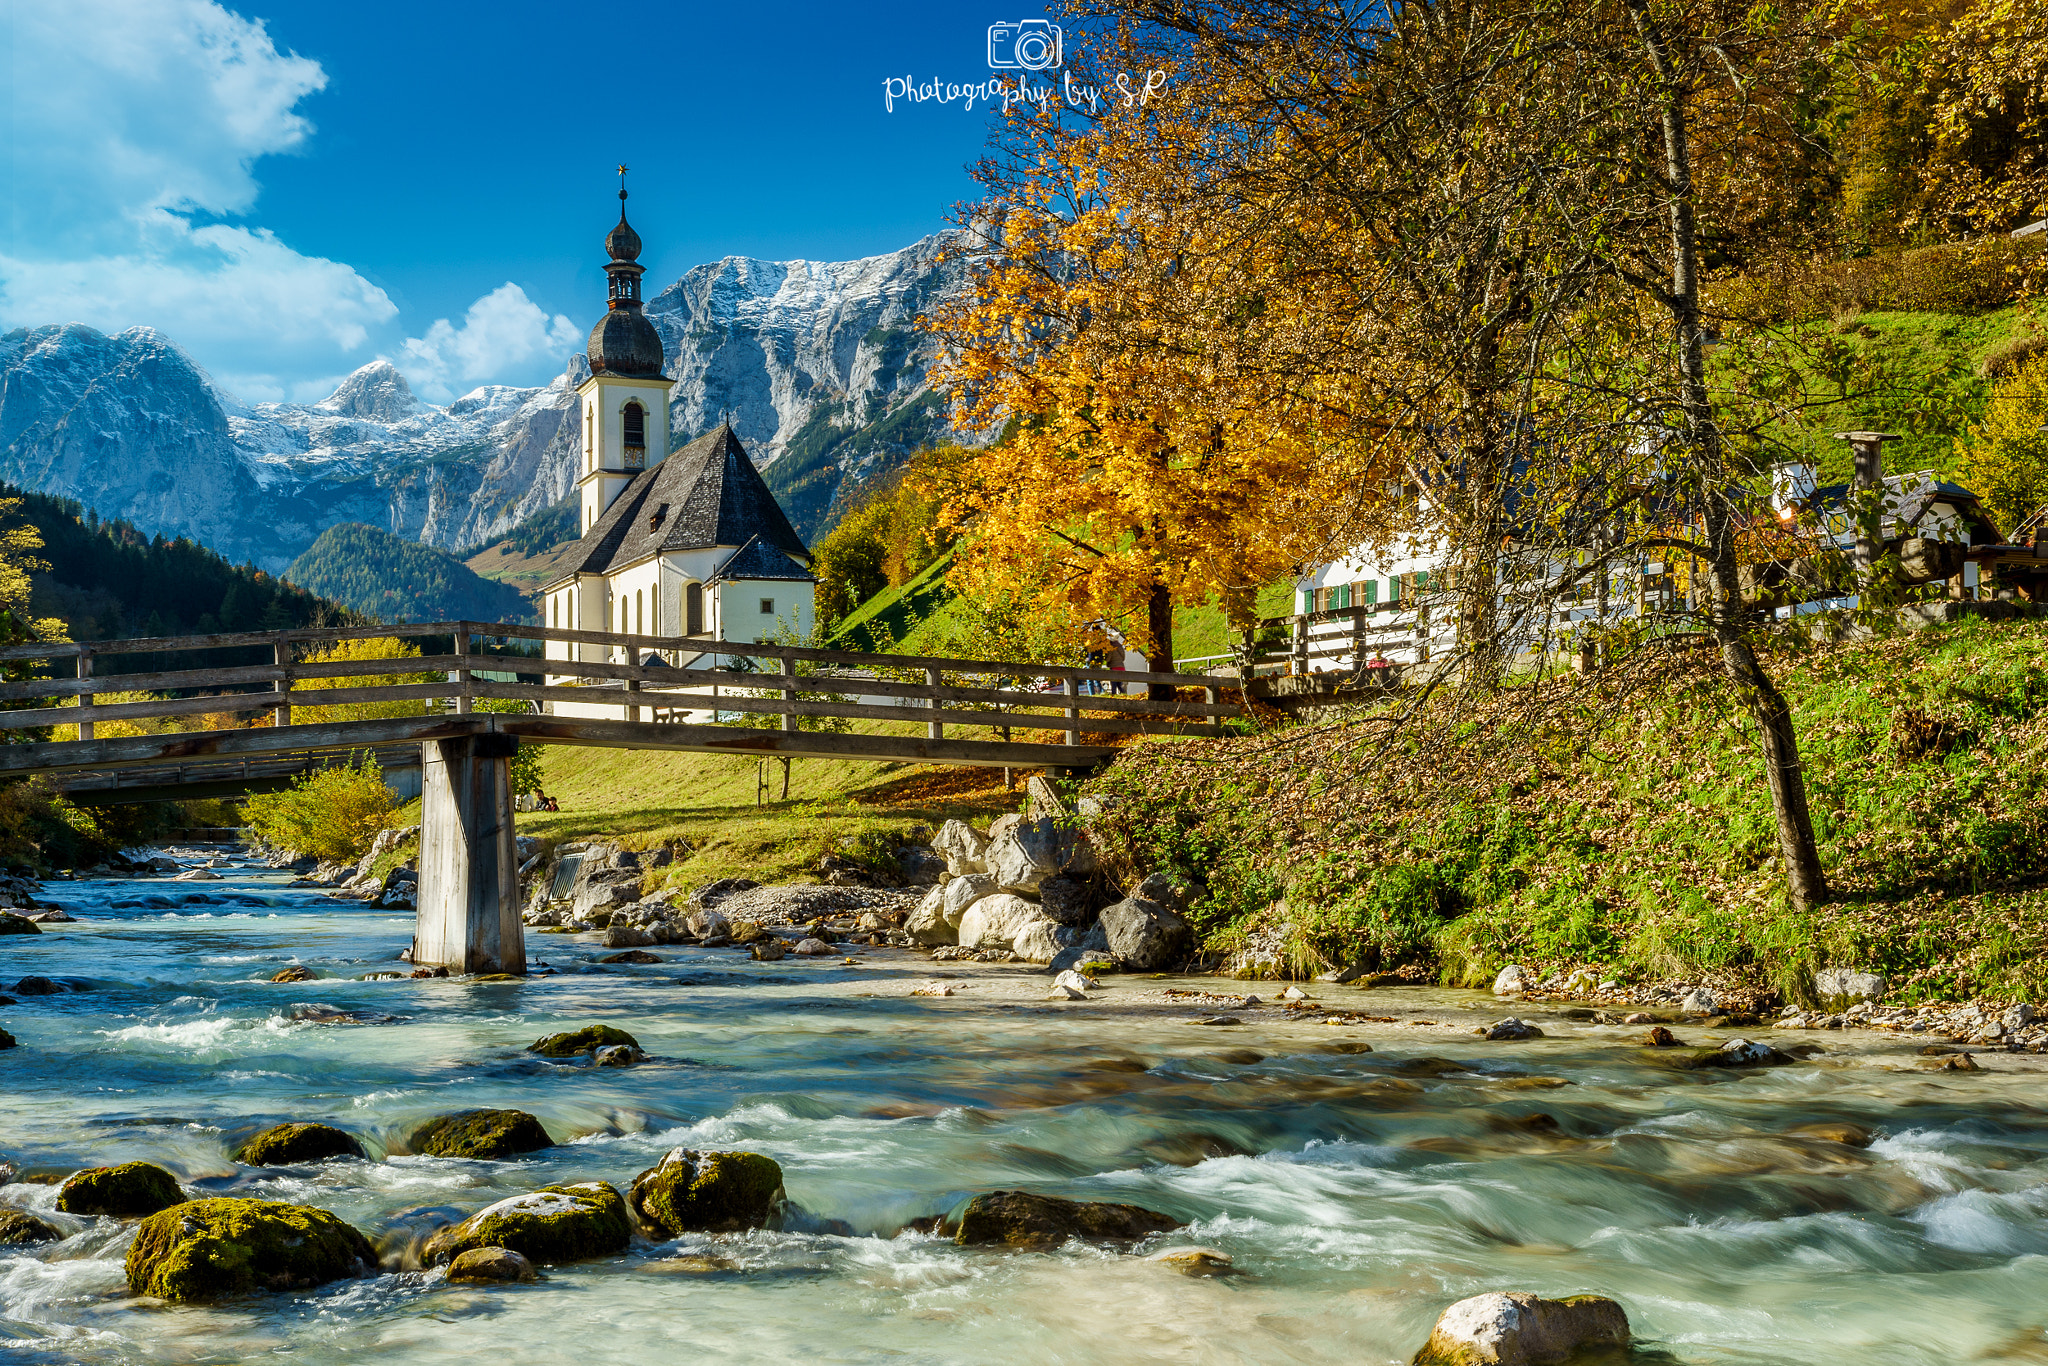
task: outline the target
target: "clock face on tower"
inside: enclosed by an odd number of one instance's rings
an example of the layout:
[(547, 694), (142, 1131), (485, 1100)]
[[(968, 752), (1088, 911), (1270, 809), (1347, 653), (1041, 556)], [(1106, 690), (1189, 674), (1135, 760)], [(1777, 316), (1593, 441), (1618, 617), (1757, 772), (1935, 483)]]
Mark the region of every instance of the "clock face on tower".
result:
[(624, 453), (624, 468), (629, 471), (639, 471), (645, 469), (646, 455), (644, 448), (627, 448)]

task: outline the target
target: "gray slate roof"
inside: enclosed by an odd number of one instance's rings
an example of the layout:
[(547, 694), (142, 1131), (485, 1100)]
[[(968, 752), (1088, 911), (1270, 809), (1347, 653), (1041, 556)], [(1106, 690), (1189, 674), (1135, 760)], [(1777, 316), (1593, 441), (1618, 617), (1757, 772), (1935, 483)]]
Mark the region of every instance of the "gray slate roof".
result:
[(810, 554), (727, 423), (676, 451), (632, 481), (565, 558), (549, 588), (576, 574), (605, 574), (655, 553), (726, 546), (745, 547), (756, 541), (783, 557), (807, 563)]
[(775, 546), (756, 536), (717, 567), (709, 581), (736, 580), (783, 580), (816, 583), (815, 577), (804, 567)]

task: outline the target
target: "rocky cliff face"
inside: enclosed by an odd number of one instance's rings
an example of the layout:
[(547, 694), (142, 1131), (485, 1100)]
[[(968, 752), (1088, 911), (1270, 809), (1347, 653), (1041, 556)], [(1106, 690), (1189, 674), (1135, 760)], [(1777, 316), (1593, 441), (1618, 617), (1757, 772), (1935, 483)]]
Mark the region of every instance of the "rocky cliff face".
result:
[[(364, 366), (320, 404), (244, 404), (224, 393), (172, 341), (145, 327), (111, 336), (73, 323), (0, 335), (0, 480), (72, 498), (156, 534), (188, 536), (232, 557), (279, 572), (329, 526), (357, 521), (451, 551), (476, 547), (568, 495), (575, 475), (580, 429), (573, 389), (589, 372), (579, 354), (550, 385), (529, 389), (485, 386), (441, 409), (419, 402), (398, 370), (383, 360)], [(814, 535), (836, 511), (834, 499), (946, 431), (943, 413), (925, 378), (937, 348), (912, 327), (917, 316), (967, 283), (965, 262), (943, 259), (952, 237), (941, 233), (892, 254), (844, 263), (768, 262), (736, 257), (694, 269), (648, 303), (675, 378), (670, 422), (682, 440), (711, 429), (726, 411), (801, 530)]]

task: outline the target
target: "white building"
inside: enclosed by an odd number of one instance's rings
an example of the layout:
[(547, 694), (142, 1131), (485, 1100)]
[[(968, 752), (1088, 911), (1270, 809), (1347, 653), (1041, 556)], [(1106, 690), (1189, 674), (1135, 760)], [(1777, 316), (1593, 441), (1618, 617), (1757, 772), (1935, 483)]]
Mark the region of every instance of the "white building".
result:
[[(580, 539), (561, 560), (561, 571), (543, 590), (544, 623), (551, 627), (689, 640), (689, 646), (644, 650), (637, 662), (625, 647), (547, 642), (547, 659), (616, 663), (659, 661), (674, 667), (713, 668), (721, 662), (714, 643), (808, 634), (812, 628), (814, 586), (807, 550), (728, 423), (673, 452), (669, 448), (668, 388), (661, 337), (642, 311), (638, 237), (625, 220), (623, 203), (620, 222), (606, 238), (610, 295), (607, 313), (589, 335), (590, 376), (577, 390), (582, 403), (582, 460), (578, 482)], [(553, 703), (557, 714), (618, 718), (622, 703)], [(550, 674), (549, 683), (569, 682), (568, 675)]]

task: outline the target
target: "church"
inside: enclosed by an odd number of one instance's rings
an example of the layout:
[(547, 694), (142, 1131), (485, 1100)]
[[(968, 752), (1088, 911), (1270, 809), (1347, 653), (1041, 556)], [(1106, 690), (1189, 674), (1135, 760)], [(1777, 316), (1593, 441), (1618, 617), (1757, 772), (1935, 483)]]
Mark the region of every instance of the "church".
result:
[[(673, 667), (712, 667), (718, 641), (758, 642), (779, 635), (805, 636), (812, 630), (815, 580), (809, 571), (810, 555), (728, 423), (672, 451), (663, 340), (642, 309), (640, 238), (627, 222), (622, 187), (620, 220), (606, 238), (609, 305), (587, 340), (590, 375), (580, 386), (579, 540), (558, 559), (559, 573), (543, 589), (546, 626), (690, 640), (690, 648), (647, 651)], [(627, 649), (549, 641), (548, 659), (634, 663)], [(552, 708), (567, 715), (583, 709), (573, 703)], [(616, 705), (591, 714), (612, 715)]]

